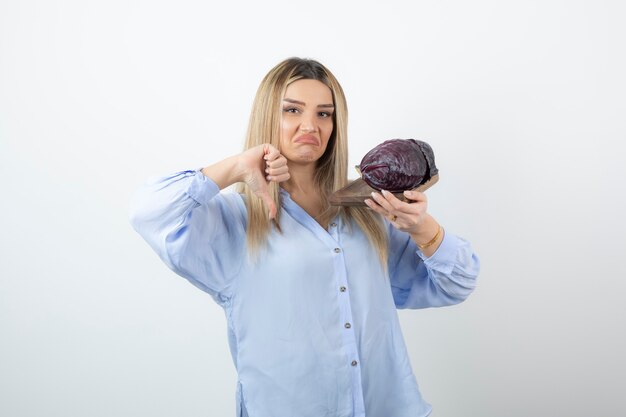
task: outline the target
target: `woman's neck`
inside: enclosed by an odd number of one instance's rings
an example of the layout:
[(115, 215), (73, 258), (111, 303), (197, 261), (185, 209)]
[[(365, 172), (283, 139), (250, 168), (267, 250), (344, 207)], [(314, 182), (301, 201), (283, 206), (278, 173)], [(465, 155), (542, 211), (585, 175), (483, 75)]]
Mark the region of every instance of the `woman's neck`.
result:
[(280, 185), (290, 194), (290, 198), (302, 208), (324, 228), (327, 228), (328, 218), (328, 208), (324, 204), (324, 200), (320, 194), (320, 191), (314, 179), (315, 169), (314, 165), (308, 166), (294, 165), (289, 167), (290, 179)]
[(280, 185), (293, 197), (296, 195), (306, 195), (313, 194), (317, 195), (318, 193), (317, 187), (315, 183), (315, 166), (312, 164), (303, 165), (295, 164), (290, 164), (289, 169), (290, 179)]

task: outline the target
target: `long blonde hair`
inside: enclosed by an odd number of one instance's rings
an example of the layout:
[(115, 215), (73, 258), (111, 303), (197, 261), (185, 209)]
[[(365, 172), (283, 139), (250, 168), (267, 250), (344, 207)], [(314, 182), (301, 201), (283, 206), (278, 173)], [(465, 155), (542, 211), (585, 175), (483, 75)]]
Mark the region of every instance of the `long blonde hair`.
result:
[[(313, 79), (324, 83), (332, 92), (335, 109), (333, 116), (333, 128), (326, 151), (317, 162), (315, 181), (326, 209), (323, 216), (326, 221), (340, 213), (347, 220), (353, 219), (365, 234), (378, 253), (381, 261), (385, 266), (387, 257), (387, 238), (382, 220), (379, 215), (363, 207), (333, 207), (328, 204), (328, 195), (347, 184), (348, 147), (347, 142), (347, 120), (348, 116), (346, 100), (343, 90), (333, 74), (320, 63), (312, 59), (288, 58), (269, 71), (260, 84), (253, 103), (246, 136), (245, 150), (264, 143), (269, 143), (280, 150), (281, 103), (288, 85), (300, 79)], [(238, 190), (245, 195), (245, 201), (248, 214), (247, 241), (249, 250), (254, 253), (265, 243), (271, 226), (275, 227), (279, 230), (281, 211), (279, 187), (278, 183), (270, 183), (270, 195), (279, 209), (273, 223), (268, 220), (266, 210), (261, 199), (257, 198), (245, 184), (241, 183)]]

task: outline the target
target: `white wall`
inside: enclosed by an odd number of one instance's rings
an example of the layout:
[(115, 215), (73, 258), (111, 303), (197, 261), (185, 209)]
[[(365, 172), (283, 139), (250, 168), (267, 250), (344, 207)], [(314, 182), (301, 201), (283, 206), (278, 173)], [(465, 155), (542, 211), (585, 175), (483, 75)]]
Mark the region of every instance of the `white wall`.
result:
[(434, 417), (623, 416), (626, 412), (623, 396), (626, 303), (624, 157), (626, 101), (625, 3), (617, 1), (386, 1), (248, 2), (167, 1), (3, 0), (0, 9), (0, 416), (233, 416), (235, 375), (227, 348), (224, 316), (209, 297), (169, 271), (131, 228), (126, 216), (130, 193), (148, 176), (203, 166), (240, 150), (251, 101), (261, 77), (277, 62), (291, 55), (317, 58), (333, 70), (345, 88), (350, 108), (351, 164), (385, 138), (412, 137), (428, 141), (435, 150), (442, 180), (428, 192), (431, 211), (446, 228), (469, 239), (483, 260), (479, 288), (467, 302), (451, 308), (399, 312), (412, 361), (423, 395), (435, 405)]

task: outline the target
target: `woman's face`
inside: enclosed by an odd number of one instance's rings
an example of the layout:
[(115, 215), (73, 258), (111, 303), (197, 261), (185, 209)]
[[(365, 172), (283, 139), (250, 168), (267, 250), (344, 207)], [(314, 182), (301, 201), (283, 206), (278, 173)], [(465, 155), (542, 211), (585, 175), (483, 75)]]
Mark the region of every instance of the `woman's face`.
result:
[(333, 129), (333, 118), (334, 106), (331, 89), (318, 80), (302, 79), (288, 85), (282, 103), (281, 132), (280, 145), (281, 153), (292, 163), (308, 163), (316, 161), (324, 154)]

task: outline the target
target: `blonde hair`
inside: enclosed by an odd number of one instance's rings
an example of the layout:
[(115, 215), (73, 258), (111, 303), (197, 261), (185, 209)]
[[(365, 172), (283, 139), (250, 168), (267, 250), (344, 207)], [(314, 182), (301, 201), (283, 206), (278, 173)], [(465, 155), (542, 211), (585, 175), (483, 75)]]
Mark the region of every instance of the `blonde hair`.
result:
[[(245, 150), (265, 143), (269, 143), (280, 150), (280, 131), (282, 102), (287, 86), (300, 79), (313, 79), (322, 82), (331, 90), (335, 107), (333, 115), (333, 128), (326, 151), (318, 161), (314, 180), (322, 197), (322, 201), (327, 208), (322, 217), (326, 221), (340, 213), (346, 220), (353, 219), (365, 234), (378, 253), (381, 261), (385, 266), (387, 257), (387, 238), (382, 220), (379, 215), (363, 207), (333, 207), (328, 202), (328, 196), (334, 191), (347, 185), (348, 148), (347, 143), (347, 105), (343, 90), (333, 74), (319, 62), (310, 59), (290, 58), (281, 62), (268, 72), (258, 88), (253, 104), (246, 135)], [(267, 212), (262, 201), (252, 193), (245, 183), (241, 183), (238, 190), (245, 195), (245, 201), (248, 214), (247, 241), (249, 250), (254, 253), (265, 244), (271, 226), (276, 227), (279, 232), (281, 211), (279, 187), (278, 183), (270, 183), (270, 194), (278, 209), (273, 225), (267, 218)]]

